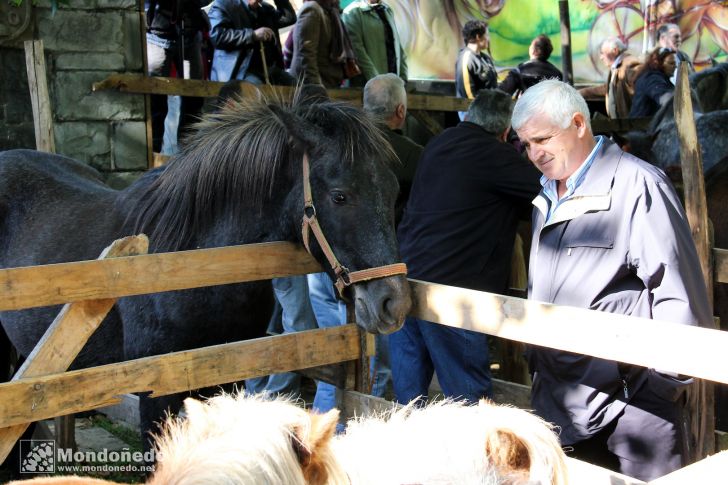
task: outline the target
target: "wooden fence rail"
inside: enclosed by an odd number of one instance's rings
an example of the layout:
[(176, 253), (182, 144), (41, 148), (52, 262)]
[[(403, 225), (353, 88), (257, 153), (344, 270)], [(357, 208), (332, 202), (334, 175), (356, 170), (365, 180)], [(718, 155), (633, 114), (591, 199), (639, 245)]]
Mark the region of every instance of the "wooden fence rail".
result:
[[(216, 97), (224, 83), (221, 82), (145, 76), (140, 74), (114, 74), (103, 80), (92, 85), (92, 90), (97, 91), (113, 89), (130, 94), (151, 94), (205, 97)], [(438, 111), (451, 112), (467, 110), (471, 100), (451, 96), (411, 93), (407, 93), (408, 109), (413, 112)], [(650, 120), (645, 118), (631, 119), (619, 119), (597, 118), (591, 121), (593, 130), (598, 133), (624, 132), (646, 129)], [(290, 96), (295, 88), (284, 86), (254, 85), (242, 82), (241, 87), (244, 95), (254, 94), (259, 90), (268, 95), (272, 94)], [(362, 90), (355, 88), (328, 89), (327, 94), (333, 99), (347, 101), (357, 105), (362, 104)]]

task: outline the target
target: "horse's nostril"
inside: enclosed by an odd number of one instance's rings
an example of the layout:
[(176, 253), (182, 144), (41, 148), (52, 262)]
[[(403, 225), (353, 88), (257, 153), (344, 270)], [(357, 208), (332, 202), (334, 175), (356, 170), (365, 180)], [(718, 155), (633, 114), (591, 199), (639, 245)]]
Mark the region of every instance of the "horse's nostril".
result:
[(392, 298), (385, 298), (382, 304), (383, 315), (387, 317), (391, 317), (394, 315), (395, 305), (395, 304)]

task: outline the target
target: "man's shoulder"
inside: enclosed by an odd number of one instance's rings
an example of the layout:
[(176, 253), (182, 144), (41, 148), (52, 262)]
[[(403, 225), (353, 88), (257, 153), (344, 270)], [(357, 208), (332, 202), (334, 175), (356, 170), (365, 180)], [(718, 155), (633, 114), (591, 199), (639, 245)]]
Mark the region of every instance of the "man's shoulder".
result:
[(669, 181), (664, 172), (658, 167), (629, 153), (620, 151), (619, 167), (615, 175), (616, 178), (623, 178), (633, 180), (643, 180), (649, 183), (664, 183)]

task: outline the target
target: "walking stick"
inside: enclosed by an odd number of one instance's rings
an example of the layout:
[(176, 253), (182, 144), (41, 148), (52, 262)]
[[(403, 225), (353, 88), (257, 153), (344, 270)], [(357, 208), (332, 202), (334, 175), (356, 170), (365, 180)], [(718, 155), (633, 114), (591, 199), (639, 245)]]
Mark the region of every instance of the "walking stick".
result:
[(260, 41), (260, 50), (263, 66), (265, 81), (266, 85), (271, 85), (269, 78), (269, 76), (266, 59), (264, 48), (264, 45), (263, 41)]

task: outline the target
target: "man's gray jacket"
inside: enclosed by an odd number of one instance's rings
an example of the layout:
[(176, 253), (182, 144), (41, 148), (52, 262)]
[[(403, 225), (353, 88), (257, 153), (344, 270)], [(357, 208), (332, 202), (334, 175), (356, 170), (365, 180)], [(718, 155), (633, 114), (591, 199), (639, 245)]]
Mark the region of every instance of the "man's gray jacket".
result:
[[(709, 305), (697, 255), (682, 205), (671, 184), (662, 171), (623, 151), (611, 141), (604, 140), (585, 178), (572, 197), (558, 206), (548, 223), (544, 224), (549, 202), (542, 192), (534, 199), (532, 248), (530, 258), (529, 299), (545, 302), (691, 325), (710, 321)], [(645, 387), (666, 399), (666, 406), (675, 401), (690, 381), (680, 381), (652, 370), (558, 350), (533, 347), (527, 352), (531, 370), (535, 372), (532, 394), (532, 405), (539, 415), (561, 427), (561, 444), (572, 444), (590, 437), (618, 416), (634, 393)], [(644, 342), (645, 350), (659, 343), (660, 336), (656, 335), (654, 341)], [(588, 327), (585, 322), (584, 336), (588, 336)]]

